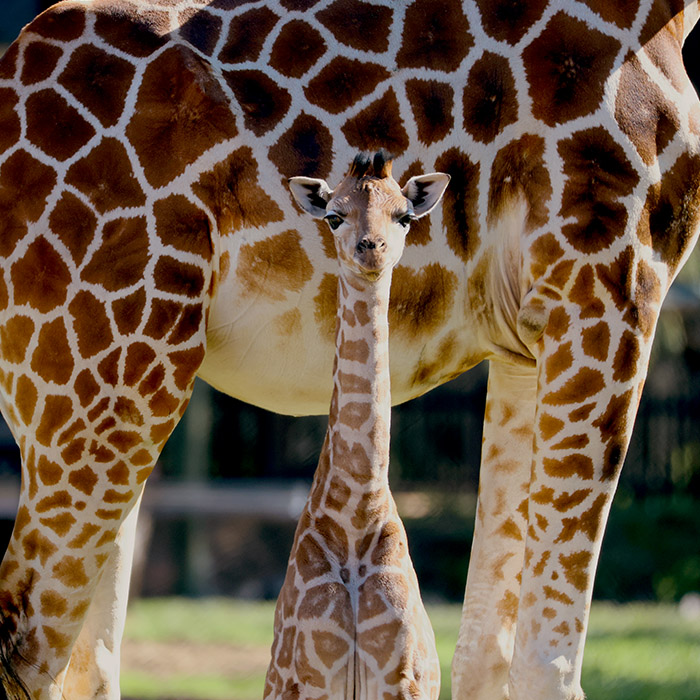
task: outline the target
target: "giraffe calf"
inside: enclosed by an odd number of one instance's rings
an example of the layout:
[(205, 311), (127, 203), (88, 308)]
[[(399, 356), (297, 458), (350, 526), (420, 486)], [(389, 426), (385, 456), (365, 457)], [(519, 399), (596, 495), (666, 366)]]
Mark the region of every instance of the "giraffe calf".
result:
[(427, 214), (441, 198), (450, 177), (439, 172), (412, 178), (402, 190), (391, 176), (391, 161), (381, 152), (372, 159), (358, 155), (345, 179), (333, 192), (324, 181), (298, 177), (289, 183), (297, 203), (314, 217), (325, 219), (334, 234), (339, 267), (334, 386), (327, 433), (309, 498), (298, 525), (286, 577), (277, 605), (272, 659), (267, 675), (265, 698), (437, 699), (439, 692), (439, 667), (433, 631), (424, 608), (409, 554), (406, 535), (389, 489), (388, 478), (391, 401), (388, 350), (388, 310), (392, 268), (400, 258), (411, 220)]

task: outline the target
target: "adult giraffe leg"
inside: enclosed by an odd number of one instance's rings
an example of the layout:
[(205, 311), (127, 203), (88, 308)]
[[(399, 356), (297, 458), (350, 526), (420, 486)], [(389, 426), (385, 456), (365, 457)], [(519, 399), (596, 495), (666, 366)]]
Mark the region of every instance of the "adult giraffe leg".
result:
[(607, 517), (631, 433), (644, 378), (661, 295), (657, 277), (645, 261), (631, 261), (630, 269), (597, 267), (596, 273), (603, 287), (614, 279), (638, 279), (621, 311), (610, 301), (604, 319), (594, 309), (595, 300), (587, 295), (581, 305), (566, 303), (552, 309), (539, 345), (535, 451), (527, 510), (528, 526), (518, 611), (516, 639), (509, 681), (509, 700), (583, 700), (580, 682), (582, 660), (595, 572)]
[(141, 496), (124, 520), (115, 539), (113, 550), (104, 567), (91, 602), (85, 622), (74, 645), (63, 685), (63, 696), (72, 700), (89, 700), (103, 697), (117, 700), (120, 696), (119, 691), (120, 648), (125, 622), (129, 592), (129, 587)]
[(519, 574), (522, 567), (527, 526), (527, 500), (531, 465), (536, 389), (536, 373), (534, 369), (492, 361), (490, 365), (484, 428), (477, 514), (460, 632), (452, 667), (453, 698), (469, 700), (497, 700), (507, 697), (508, 674), (515, 636), (515, 626), (519, 593)]
[[(203, 285), (199, 300), (187, 297), (179, 304), (174, 293), (168, 303), (169, 314), (160, 314), (156, 298), (143, 331), (122, 335), (118, 329), (127, 328), (118, 316), (109, 334), (95, 320), (96, 312), (74, 324), (82, 331), (82, 344), (69, 362), (66, 354), (53, 355), (64, 333), (49, 332), (65, 322), (58, 320), (16, 325), (13, 341), (30, 351), (0, 357), (0, 387), (5, 394), (4, 404), (22, 455), (22, 483), (18, 513), (11, 541), (0, 570), (0, 611), (2, 615), (0, 681), (9, 697), (23, 697), (22, 684), (34, 700), (59, 700), (65, 687), (94, 687), (93, 699), (118, 698), (118, 646), (128, 579), (123, 559), (130, 547), (137, 505), (145, 482), (163, 446), (183, 412), (204, 353), (207, 286)], [(85, 653), (97, 661), (87, 678), (81, 671)], [(78, 637), (74, 670), (70, 671), (71, 654)]]

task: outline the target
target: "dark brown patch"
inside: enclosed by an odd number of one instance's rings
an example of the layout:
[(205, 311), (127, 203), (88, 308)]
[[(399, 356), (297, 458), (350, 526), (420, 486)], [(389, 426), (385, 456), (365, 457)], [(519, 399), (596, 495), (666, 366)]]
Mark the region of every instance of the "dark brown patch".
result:
[(408, 136), (405, 130), (399, 104), (393, 89), (389, 88), (383, 96), (373, 102), (355, 116), (346, 122), (341, 129), (349, 145), (361, 151), (375, 152), (384, 149), (396, 155), (403, 153), (409, 145)]
[(432, 80), (411, 79), (406, 82), (406, 93), (412, 109), (419, 140), (427, 145), (440, 141), (450, 133), (454, 125), (453, 109), (454, 105), (454, 91), (448, 84)]
[(65, 396), (48, 395), (45, 400), (44, 407), (40, 423), (36, 431), (36, 437), (39, 443), (45, 446), (50, 446), (54, 435), (72, 416), (73, 408), (71, 399)]
[(635, 254), (632, 246), (627, 246), (610, 265), (597, 264), (595, 268), (597, 277), (609, 293), (612, 300), (618, 310), (623, 311), (631, 301), (633, 278), (633, 267)]
[(556, 390), (546, 394), (543, 399), (544, 403), (550, 405), (561, 405), (581, 403), (587, 399), (599, 393), (605, 386), (605, 379), (603, 374), (598, 370), (585, 367), (581, 367), (575, 375), (566, 381), (563, 386)]
[(102, 235), (102, 243), (99, 248), (92, 256), (82, 271), (81, 277), (84, 281), (99, 285), (109, 291), (116, 291), (136, 284), (143, 279), (144, 271), (149, 259), (149, 246), (145, 217), (128, 219), (116, 219), (105, 224)]
[(489, 144), (506, 126), (515, 122), (518, 117), (518, 101), (515, 83), (508, 60), (502, 56), (486, 51), (475, 63), (470, 70), (463, 95), (464, 128), (475, 140)]
[(205, 10), (199, 9), (189, 9), (179, 13), (180, 24), (179, 33), (185, 40), (207, 55), (212, 55), (221, 31), (223, 23), (221, 17), (210, 13)]
[(308, 84), (304, 91), (308, 101), (320, 107), (325, 111), (334, 114), (344, 111), (357, 102), (363, 97), (373, 92), (379, 83), (388, 79), (391, 75), (384, 67), (380, 65), (339, 56), (335, 58), (316, 75)]
[(104, 127), (112, 126), (116, 124), (123, 110), (128, 90), (134, 76), (135, 70), (131, 63), (91, 45), (82, 45), (75, 50), (68, 64), (58, 78), (58, 82), (70, 92), (82, 104), (96, 116)]
[(70, 158), (95, 135), (95, 130), (67, 101), (52, 89), (46, 89), (32, 94), (26, 101), (27, 136), (28, 140), (47, 154), (61, 161)]
[(31, 340), (34, 333), (34, 321), (30, 318), (26, 316), (14, 316), (3, 323), (0, 327), (0, 349), (4, 360), (18, 364), (24, 361), (24, 357), (27, 351), (27, 347)]
[(627, 434), (628, 430), (628, 416), (632, 400), (633, 390), (630, 390), (621, 395), (613, 395), (603, 413), (591, 423), (593, 426), (599, 429), (602, 442), (607, 443), (614, 439), (623, 440)]
[(101, 360), (97, 367), (98, 373), (106, 385), (116, 386), (119, 379), (119, 369), (118, 364), (122, 349), (120, 348), (116, 348)]
[(82, 407), (84, 408), (90, 405), (95, 398), (100, 393), (100, 388), (90, 371), (86, 369), (79, 373), (74, 384), (75, 391)]
[(140, 324), (144, 310), (146, 301), (145, 289), (141, 288), (129, 295), (120, 299), (115, 300), (112, 304), (112, 309), (117, 327), (118, 332), (123, 335), (127, 335), (135, 331)]
[(50, 214), (49, 225), (53, 232), (69, 250), (76, 265), (80, 265), (88, 248), (94, 237), (97, 221), (95, 214), (74, 195), (69, 192), (64, 192), (56, 205)]
[(620, 69), (620, 81), (615, 104), (615, 117), (621, 129), (632, 142), (646, 164), (651, 165), (672, 139), (680, 126), (679, 117), (675, 108), (656, 83), (652, 82), (636, 56), (630, 53)]
[(173, 194), (166, 198), (155, 202), (154, 207), (154, 212), (156, 220), (156, 232), (164, 244), (172, 246), (179, 250), (190, 253), (209, 261), (212, 255), (212, 245), (209, 218), (203, 210), (193, 204), (183, 195)]
[(205, 279), (202, 269), (198, 266), (180, 261), (166, 255), (159, 257), (154, 270), (154, 282), (157, 289), (164, 292), (195, 298), (200, 296), (204, 288)]
[(549, 216), (548, 203), (553, 193), (548, 170), (544, 162), (544, 139), (538, 136), (527, 134), (505, 146), (497, 153), (492, 166), (489, 189), (489, 219), (491, 223), (521, 196), (526, 200), (528, 207), (528, 214), (526, 222), (527, 229), (533, 229), (545, 224)]
[(581, 308), (580, 319), (595, 318), (601, 318), (605, 313), (605, 306), (601, 300), (597, 297), (595, 287), (595, 276), (592, 266), (587, 264), (581, 268), (571, 289), (568, 296), (569, 300), (577, 304)]
[(0, 88), (0, 152), (3, 152), (14, 144), (19, 138), (21, 134), (21, 124), (16, 109), (18, 98), (14, 90), (7, 88)]
[(70, 272), (58, 253), (42, 235), (30, 245), (22, 258), (15, 262), (11, 269), (11, 277), (14, 288), (14, 297), (16, 305), (28, 304), (39, 311), (45, 313), (59, 306), (66, 300), (68, 286), (71, 281)]
[(393, 12), (390, 8), (358, 0), (336, 0), (331, 5), (317, 13), (316, 17), (333, 35), (335, 39), (341, 43), (363, 52), (383, 53), (388, 49)]
[(0, 79), (12, 80), (15, 76), (15, 74), (17, 67), (17, 60), (19, 52), (19, 42), (15, 42), (9, 47), (0, 59)]
[(270, 65), (285, 76), (293, 78), (300, 78), (312, 67), (316, 64), (326, 51), (326, 45), (320, 33), (306, 22), (299, 19), (293, 19), (282, 28), (271, 50)]
[(131, 164), (125, 148), (116, 138), (104, 138), (88, 155), (77, 161), (70, 168), (66, 176), (66, 183), (73, 185), (85, 195), (99, 212), (103, 213), (119, 207), (139, 207), (145, 203), (145, 196), (141, 187), (134, 176)]
[(83, 358), (88, 358), (108, 348), (113, 340), (110, 322), (105, 311), (103, 303), (96, 298), (90, 291), (79, 291), (69, 305), (69, 310), (74, 319), (73, 328), (77, 336), (79, 350)]
[(602, 362), (607, 360), (610, 342), (610, 331), (607, 322), (600, 322), (594, 326), (587, 328), (582, 331), (582, 349), (586, 355)]
[(409, 338), (419, 340), (427, 334), (431, 334), (445, 322), (453, 303), (458, 282), (455, 274), (436, 263), (432, 263), (415, 272), (410, 268), (400, 265), (395, 266), (392, 280), (389, 313), (389, 322), (393, 332), (404, 334)]
[(616, 2), (598, 2), (595, 0), (581, 0), (595, 12), (608, 22), (611, 22), (624, 29), (632, 26), (639, 10), (640, 3), (639, 0), (616, 0)]
[(154, 186), (161, 186), (168, 183), (207, 150), (224, 140), (231, 138), (237, 134), (235, 119), (223, 91), (203, 60), (185, 45), (177, 45), (164, 52), (147, 67), (139, 91), (134, 114), (125, 132), (133, 145), (149, 182)]
[(700, 186), (700, 156), (692, 153), (682, 153), (672, 167), (662, 175), (661, 182), (650, 186), (638, 230), (639, 239), (646, 243), (650, 241), (655, 251), (673, 272), (680, 263), (693, 240), (700, 212), (700, 203), (696, 194)]
[(619, 41), (560, 11), (552, 17), (544, 30), (525, 50), (523, 54), (534, 116), (552, 126), (592, 113), (600, 104), (603, 97), (605, 82), (609, 76), (620, 45)]
[(301, 235), (295, 231), (288, 231), (255, 243), (242, 246), (236, 274), (245, 288), (246, 293), (258, 297), (264, 297), (282, 301), (289, 292), (299, 292), (312, 276), (313, 268), (309, 259), (301, 244)]
[(33, 417), (38, 398), (38, 393), (33, 381), (24, 375), (17, 378), (17, 384), (14, 399), (20, 418), (25, 425), (29, 426)]
[(640, 357), (640, 345), (638, 336), (626, 329), (623, 333), (613, 361), (613, 380), (625, 382), (630, 380), (636, 375), (638, 364)]
[(264, 73), (256, 70), (225, 71), (224, 76), (229, 86), (232, 90), (244, 116), (244, 124), (246, 128), (257, 136), (261, 136), (274, 128), (287, 113), (291, 102), (290, 94)]
[(488, 34), (499, 41), (504, 41), (514, 45), (520, 41), (530, 28), (542, 15), (547, 5), (547, 0), (477, 0), (483, 26)]
[(530, 268), (530, 274), (534, 280), (544, 277), (548, 269), (555, 264), (564, 255), (564, 251), (554, 235), (551, 233), (547, 233), (534, 240), (530, 247), (529, 252), (531, 257)]
[(181, 313), (183, 308), (182, 304), (178, 302), (156, 298), (152, 300), (150, 314), (147, 322), (144, 328), (144, 333), (149, 336), (156, 339), (160, 339), (164, 338), (166, 334), (170, 332)]
[(478, 199), (479, 165), (471, 161), (468, 156), (457, 149), (453, 147), (441, 155), (435, 162), (436, 170), (449, 174), (451, 178), (450, 184), (445, 193), (442, 200), (443, 218), (448, 246), (465, 262), (469, 262), (478, 248), (480, 241), (478, 219)]
[(24, 63), (21, 75), (21, 81), (26, 85), (30, 85), (46, 79), (50, 76), (63, 52), (61, 48), (53, 45), (41, 42), (31, 42), (25, 46), (24, 55)]
[(571, 245), (581, 252), (587, 254), (599, 252), (608, 246), (624, 232), (627, 221), (627, 209), (619, 200), (632, 192), (639, 181), (639, 176), (627, 158), (621, 146), (615, 142), (608, 130), (602, 127), (593, 127), (574, 134), (571, 138), (560, 142), (558, 149), (563, 161), (563, 172), (567, 179), (564, 190), (560, 215), (567, 218), (575, 218), (578, 223), (566, 224), (562, 230)]
[(28, 29), (32, 32), (45, 37), (67, 42), (78, 38), (83, 34), (85, 23), (85, 11), (74, 3), (67, 6), (53, 7), (40, 15), (30, 24)]
[(203, 308), (202, 303), (198, 303), (183, 305), (181, 314), (176, 322), (167, 338), (167, 342), (171, 345), (178, 345), (186, 342), (202, 328), (203, 314)]
[(233, 18), (231, 22), (226, 43), (219, 54), (219, 60), (223, 63), (239, 63), (247, 61), (255, 61), (258, 57), (268, 34), (272, 31), (279, 18), (272, 10), (264, 6), (256, 9), (252, 9)]
[(39, 333), (38, 344), (32, 356), (31, 365), (32, 370), (45, 381), (60, 384), (66, 384), (71, 378), (74, 365), (73, 354), (68, 342), (66, 328), (62, 318), (58, 318), (53, 321), (44, 324)]
[(136, 57), (144, 57), (148, 56), (162, 46), (168, 41), (168, 37), (162, 35), (169, 31), (169, 22), (166, 13), (145, 10), (129, 3), (119, 2), (112, 2), (104, 11), (96, 11), (95, 32), (109, 44)]
[(397, 55), (397, 64), (399, 68), (425, 68), (449, 72), (456, 71), (474, 43), (469, 27), (469, 23), (462, 9), (462, 3), (457, 0), (418, 0), (408, 7), (404, 21), (402, 44)]
[(204, 346), (200, 346), (186, 350), (172, 352), (167, 355), (170, 361), (173, 369), (172, 374), (176, 387), (183, 391), (190, 390), (194, 377), (204, 358), (205, 354)]
[(215, 165), (212, 170), (201, 175), (198, 182), (192, 185), (193, 191), (211, 211), (218, 224), (220, 234), (226, 235), (247, 227), (260, 227), (283, 218), (282, 212), (276, 203), (258, 184), (258, 167), (251, 148), (246, 146), (235, 151), (225, 160)]
[(7, 256), (11, 254), (16, 244), (27, 232), (27, 222), (36, 221), (42, 214), (49, 194), (56, 183), (56, 172), (50, 167), (43, 164), (23, 150), (19, 150), (11, 155), (0, 168), (0, 255)]
[(25, 560), (32, 561), (38, 557), (43, 567), (49, 558), (57, 551), (57, 547), (47, 538), (36, 529), (34, 529), (25, 536), (22, 541), (23, 552)]
[(269, 157), (283, 176), (287, 178), (297, 176), (309, 176), (327, 178), (331, 172), (333, 153), (333, 138), (328, 128), (316, 118), (302, 112), (295, 120), (289, 130), (285, 132), (269, 150)]
[(547, 382), (552, 382), (562, 373), (569, 369), (573, 364), (572, 343), (570, 341), (559, 346), (553, 354), (546, 358), (545, 365), (545, 374)]

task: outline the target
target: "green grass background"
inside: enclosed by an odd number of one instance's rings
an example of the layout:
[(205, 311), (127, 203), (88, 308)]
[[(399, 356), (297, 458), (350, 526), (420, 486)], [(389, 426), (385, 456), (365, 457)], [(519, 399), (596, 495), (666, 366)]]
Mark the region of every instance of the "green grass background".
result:
[[(206, 700), (259, 700), (262, 696), (266, 659), (272, 636), (273, 603), (256, 603), (217, 599), (144, 599), (133, 602), (128, 615), (125, 642), (163, 644), (158, 653), (167, 656), (169, 644), (185, 644), (195, 659), (200, 646), (206, 650), (215, 647), (218, 653), (230, 656), (230, 667), (219, 673), (180, 673), (175, 662), (172, 672), (154, 674), (122, 668), (122, 695), (133, 700), (171, 699)], [(583, 673), (583, 686), (589, 700), (700, 700), (700, 619), (683, 619), (676, 606), (667, 604), (619, 604), (593, 603)], [(427, 605), (435, 629), (443, 676), (442, 700), (450, 699), (450, 662), (457, 636), (460, 614), (459, 605)], [(236, 660), (241, 651), (257, 653), (255, 662)]]

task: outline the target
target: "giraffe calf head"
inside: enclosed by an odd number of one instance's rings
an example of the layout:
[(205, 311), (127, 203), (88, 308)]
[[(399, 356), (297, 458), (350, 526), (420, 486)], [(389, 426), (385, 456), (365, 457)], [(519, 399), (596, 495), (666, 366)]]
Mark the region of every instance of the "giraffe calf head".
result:
[(324, 180), (305, 177), (292, 177), (289, 182), (293, 196), (302, 209), (315, 218), (325, 220), (333, 232), (341, 267), (368, 280), (377, 280), (386, 269), (391, 269), (400, 259), (411, 221), (429, 213), (439, 201), (450, 179), (449, 174), (433, 173), (412, 177), (402, 189), (391, 175), (392, 159), (383, 152), (379, 152), (372, 158), (363, 153), (356, 156), (346, 176), (333, 191)]

